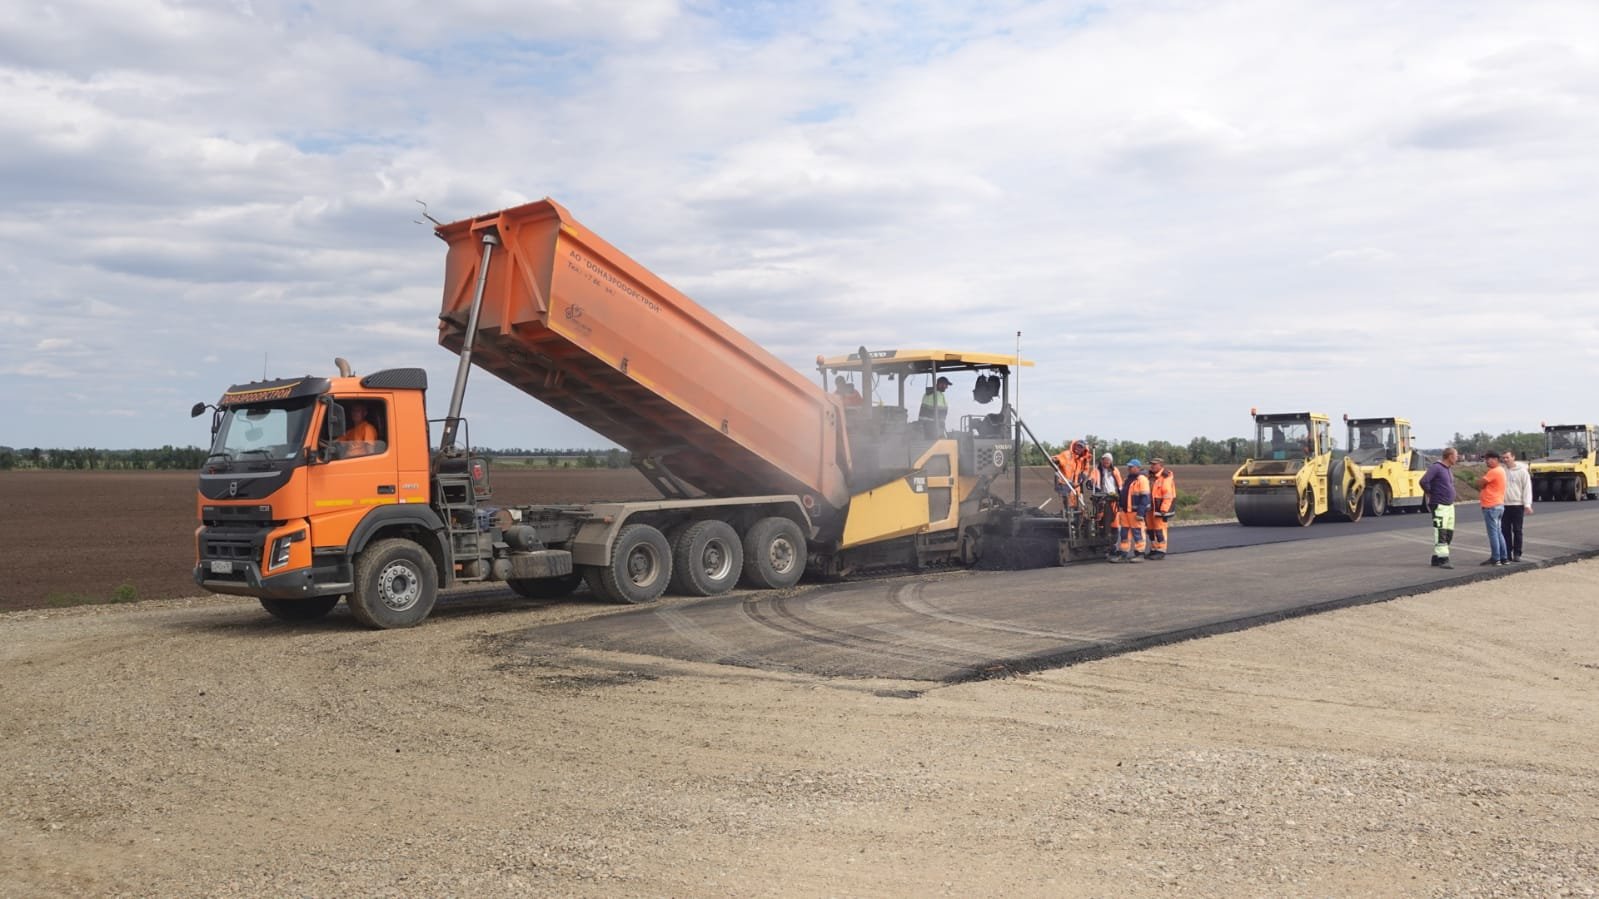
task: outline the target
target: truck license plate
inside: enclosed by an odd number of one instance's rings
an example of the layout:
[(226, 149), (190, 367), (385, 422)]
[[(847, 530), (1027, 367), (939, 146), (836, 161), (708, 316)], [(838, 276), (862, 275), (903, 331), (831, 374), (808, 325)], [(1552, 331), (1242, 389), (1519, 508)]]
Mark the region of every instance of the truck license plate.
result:
[(233, 562), (224, 560), (214, 560), (210, 562), (210, 569), (213, 573), (224, 574), (229, 574), (233, 572)]

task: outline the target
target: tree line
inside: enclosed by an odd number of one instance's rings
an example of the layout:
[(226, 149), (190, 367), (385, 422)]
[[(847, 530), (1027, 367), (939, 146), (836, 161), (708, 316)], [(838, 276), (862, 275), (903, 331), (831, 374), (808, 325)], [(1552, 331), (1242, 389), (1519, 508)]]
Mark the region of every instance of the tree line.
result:
[[(1133, 458), (1146, 462), (1154, 456), (1172, 465), (1241, 464), (1254, 450), (1254, 438), (1239, 437), (1217, 440), (1205, 437), (1195, 437), (1186, 444), (1177, 444), (1161, 440), (1143, 442), (1120, 439), (1103, 439), (1092, 434), (1082, 438), (1096, 456), (1109, 451), (1120, 465)], [(1479, 458), (1488, 451), (1514, 450), (1518, 459), (1535, 459), (1545, 455), (1545, 435), (1541, 432), (1510, 431), (1494, 435), (1481, 431), (1469, 436), (1456, 432), (1447, 446), (1455, 447), (1465, 458)], [(1024, 448), (1024, 465), (1046, 465), (1045, 457), (1035, 445), (1029, 445)], [(1055, 445), (1045, 440), (1041, 446), (1051, 456), (1064, 450), (1070, 441)], [(1342, 448), (1336, 429), (1332, 438), (1335, 452)], [(1424, 451), (1436, 456), (1444, 447), (1440, 446)]]
[(631, 453), (618, 449), (599, 450), (593, 449), (537, 450), (530, 451), (517, 448), (496, 450), (492, 449), (474, 448), (473, 453), (489, 460), (491, 465), (537, 468), (621, 469), (631, 466)]
[[(0, 445), (0, 470), (27, 469), (86, 470), (198, 470), (208, 453), (201, 447), (168, 445), (153, 449), (110, 450), (91, 448), (14, 448)], [(1146, 461), (1157, 456), (1174, 465), (1237, 464), (1249, 456), (1253, 448), (1253, 438), (1237, 437), (1220, 440), (1196, 436), (1185, 444), (1156, 440), (1105, 439), (1091, 434), (1083, 438), (1095, 456), (1109, 451), (1120, 465), (1133, 457)], [(621, 449), (535, 448), (514, 447), (497, 449), (477, 448), (474, 453), (502, 465), (550, 468), (619, 469), (631, 466), (630, 454)], [(1543, 433), (1514, 431), (1493, 435), (1482, 431), (1469, 436), (1456, 432), (1449, 444), (1470, 459), (1491, 451), (1513, 450), (1521, 460), (1542, 457), (1545, 446)], [(1024, 447), (1023, 460), (1025, 465), (1046, 465), (1045, 454), (1053, 456), (1068, 446), (1044, 441), (1041, 447), (1029, 443)]]
[(1507, 432), (1494, 436), (1484, 432), (1478, 432), (1468, 437), (1456, 431), (1450, 444), (1467, 458), (1478, 458), (1490, 451), (1502, 452), (1508, 449), (1514, 451), (1518, 460), (1537, 459), (1545, 454), (1545, 434), (1541, 432)]
[(16, 448), (0, 446), (0, 470), (27, 469), (77, 470), (196, 470), (201, 468), (208, 450), (193, 446), (177, 447), (166, 445), (155, 449), (112, 450), (92, 448)]
[[(1169, 465), (1233, 464), (1242, 462), (1253, 451), (1253, 440), (1245, 438), (1228, 438), (1219, 440), (1206, 437), (1195, 437), (1183, 445), (1162, 440), (1138, 441), (1122, 439), (1106, 439), (1091, 434), (1081, 438), (1096, 458), (1103, 453), (1110, 452), (1119, 465), (1136, 458), (1146, 462), (1153, 457), (1161, 458)], [(1066, 450), (1070, 441), (1058, 444), (1042, 441), (1043, 453), (1036, 444), (1024, 446), (1024, 465), (1046, 465), (1045, 454), (1052, 456)]]

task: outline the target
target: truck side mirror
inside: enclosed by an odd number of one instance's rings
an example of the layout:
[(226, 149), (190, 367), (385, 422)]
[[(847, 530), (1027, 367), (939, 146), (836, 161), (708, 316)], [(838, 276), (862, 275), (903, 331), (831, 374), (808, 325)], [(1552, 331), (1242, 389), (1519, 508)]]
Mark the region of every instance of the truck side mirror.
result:
[(343, 407), (330, 397), (324, 397), (322, 401), (327, 408), (326, 419), (326, 432), (329, 440), (336, 440), (344, 435), (348, 429)]
[(207, 404), (203, 402), (197, 402), (191, 409), (191, 418), (198, 418), (205, 410)]

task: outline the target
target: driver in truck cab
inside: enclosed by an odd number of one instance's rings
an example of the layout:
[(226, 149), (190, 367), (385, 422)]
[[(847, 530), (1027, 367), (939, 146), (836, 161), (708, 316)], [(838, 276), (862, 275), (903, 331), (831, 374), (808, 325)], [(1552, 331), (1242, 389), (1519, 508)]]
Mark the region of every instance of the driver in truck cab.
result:
[(348, 458), (373, 454), (379, 451), (380, 436), (377, 427), (370, 419), (370, 411), (367, 403), (356, 401), (347, 404), (346, 416), (349, 423), (347, 430), (336, 439), (342, 446), (343, 457)]

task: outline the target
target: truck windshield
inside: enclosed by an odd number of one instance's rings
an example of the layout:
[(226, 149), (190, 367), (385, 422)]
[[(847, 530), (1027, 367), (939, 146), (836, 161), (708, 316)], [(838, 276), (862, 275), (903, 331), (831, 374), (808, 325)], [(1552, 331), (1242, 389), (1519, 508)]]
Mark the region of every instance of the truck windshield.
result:
[(1349, 454), (1357, 464), (1367, 465), (1380, 463), (1389, 458), (1390, 451), (1397, 452), (1398, 447), (1396, 429), (1395, 425), (1390, 423), (1370, 423), (1372, 424), (1350, 425), (1348, 439)]
[(234, 407), (225, 410), (212, 445), (208, 462), (246, 463), (251, 461), (278, 463), (294, 459), (301, 451), (312, 414), (313, 398), (306, 397), (286, 402)]
[(1587, 455), (1589, 451), (1589, 436), (1586, 429), (1559, 429), (1546, 432), (1547, 446), (1547, 457), (1551, 459), (1576, 459)]
[(1307, 422), (1302, 421), (1257, 422), (1257, 436), (1256, 459), (1268, 460), (1304, 459), (1312, 454), (1310, 430)]

